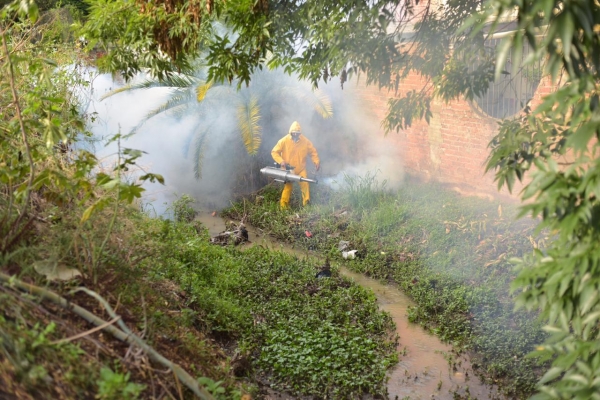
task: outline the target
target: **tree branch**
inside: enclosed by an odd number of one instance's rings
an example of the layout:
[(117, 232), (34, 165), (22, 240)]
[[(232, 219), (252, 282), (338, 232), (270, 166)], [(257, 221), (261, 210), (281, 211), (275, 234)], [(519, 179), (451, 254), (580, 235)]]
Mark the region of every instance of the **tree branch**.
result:
[[(31, 194), (31, 188), (34, 180), (35, 168), (30, 146), (28, 141), (24, 124), (21, 112), (21, 109), (15, 85), (15, 81), (12, 62), (6, 40), (6, 31), (1, 32), (3, 48), (6, 55), (6, 60), (9, 77), (9, 81), (20, 129), (23, 142), (25, 146), (30, 168), (30, 174), (26, 191), (26, 198), (20, 214), (17, 218), (16, 223), (12, 226), (16, 227), (21, 220), (28, 206)], [(10, 214), (10, 210), (8, 210), (9, 216)], [(9, 235), (7, 235), (7, 240)]]
[(0, 280), (38, 297), (48, 300), (64, 308), (73, 312), (89, 322), (97, 326), (105, 325), (102, 329), (122, 341), (132, 345), (136, 345), (145, 351), (151, 359), (172, 370), (176, 377), (198, 397), (203, 400), (214, 400), (214, 397), (205, 389), (199, 386), (197, 381), (177, 364), (165, 358), (141, 339), (131, 332), (114, 312), (106, 300), (96, 293), (86, 288), (78, 288), (74, 291), (83, 291), (100, 301), (106, 310), (113, 319), (118, 318), (117, 322), (125, 331), (107, 323), (107, 322), (83, 308), (70, 302), (63, 297), (47, 289), (23, 282), (15, 277), (0, 272)]

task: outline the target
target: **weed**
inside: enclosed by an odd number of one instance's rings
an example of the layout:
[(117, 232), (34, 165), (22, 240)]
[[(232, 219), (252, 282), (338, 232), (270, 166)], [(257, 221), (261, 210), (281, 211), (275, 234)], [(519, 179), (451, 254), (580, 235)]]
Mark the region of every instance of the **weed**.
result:
[(124, 374), (115, 372), (110, 368), (105, 366), (100, 371), (100, 378), (98, 382), (98, 391), (97, 398), (102, 400), (125, 399), (123, 400), (137, 399), (142, 391), (145, 389), (145, 386), (135, 383), (129, 382), (130, 376), (129, 372)]
[(359, 214), (367, 210), (377, 207), (387, 194), (385, 187), (386, 181), (380, 183), (377, 179), (377, 172), (372, 172), (368, 171), (364, 176), (344, 174), (344, 180), (342, 185), (343, 203), (349, 205)]
[(239, 399), (242, 395), (238, 392), (233, 393), (228, 396), (226, 389), (222, 386), (223, 382), (221, 381), (216, 381), (216, 383), (213, 379), (206, 377), (199, 377), (198, 380), (199, 384), (206, 388), (206, 390), (210, 393), (217, 399)]
[[(332, 396), (356, 396), (364, 392), (380, 394), (385, 392), (384, 380), (386, 370), (396, 362), (395, 342), (388, 338), (394, 329), (390, 316), (379, 311), (374, 295), (336, 275), (325, 281), (315, 281), (315, 266), (286, 254), (255, 247), (241, 251), (237, 249), (210, 245), (208, 237), (198, 234), (191, 223), (173, 222), (167, 225), (160, 221), (147, 221), (160, 234), (153, 243), (159, 256), (144, 261), (143, 268), (156, 277), (174, 282), (185, 294), (185, 302), (180, 305), (180, 320), (196, 325), (198, 321), (207, 331), (225, 338), (237, 340), (243, 348), (239, 353), (258, 355), (251, 368), (266, 376), (270, 376), (274, 384), (294, 394), (314, 394)], [(158, 320), (155, 312), (151, 319), (153, 326), (163, 325), (167, 322), (164, 313)]]
[(191, 205), (196, 201), (188, 194), (183, 194), (174, 201), (171, 207), (175, 221), (180, 222), (191, 222), (195, 217), (197, 213)]

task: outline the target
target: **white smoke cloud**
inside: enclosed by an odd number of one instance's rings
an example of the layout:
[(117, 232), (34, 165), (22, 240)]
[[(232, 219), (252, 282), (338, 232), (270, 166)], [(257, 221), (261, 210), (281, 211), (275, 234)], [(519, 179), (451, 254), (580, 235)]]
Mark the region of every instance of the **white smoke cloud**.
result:
[(369, 110), (356, 95), (348, 90), (343, 91), (337, 83), (330, 83), (326, 89), (334, 100), (335, 111), (337, 115), (337, 127), (342, 133), (335, 136), (335, 140), (341, 140), (349, 143), (348, 150), (350, 154), (349, 160), (329, 149), (325, 150), (324, 157), (336, 161), (336, 165), (329, 166), (327, 176), (321, 181), (335, 189), (343, 187), (345, 176), (352, 177), (374, 177), (381, 187), (385, 181), (386, 188), (393, 189), (398, 189), (403, 182), (405, 177), (403, 161), (400, 156), (400, 150), (397, 144), (389, 137), (385, 137), (379, 120), (368, 112)]
[[(225, 162), (218, 163), (215, 159), (224, 159), (226, 143), (232, 139), (226, 133), (232, 131), (231, 127), (226, 129), (227, 122), (213, 128), (219, 131), (211, 136), (210, 147), (213, 151), (205, 155), (202, 180), (194, 179), (193, 154), (190, 150), (199, 121), (192, 115), (180, 118), (165, 113), (152, 118), (142, 125), (135, 134), (122, 139), (120, 143), (121, 148), (129, 148), (141, 150), (146, 153), (136, 162), (144, 171), (162, 174), (165, 179), (165, 185), (147, 183), (143, 184), (146, 190), (142, 202), (151, 205), (159, 216), (165, 212), (165, 204), (175, 199), (176, 195), (189, 194), (196, 198), (200, 206), (205, 205), (222, 204), (231, 197), (222, 181), (233, 171)], [(170, 89), (156, 88), (123, 92), (100, 101), (101, 97), (119, 86), (110, 75), (100, 75), (93, 82), (92, 97), (86, 112), (95, 116), (89, 126), (97, 142), (93, 149), (105, 168), (111, 168), (114, 164), (118, 146), (117, 142), (106, 144), (111, 137), (118, 133), (126, 135), (143, 120), (148, 113), (164, 103), (169, 97)]]
[[(400, 185), (404, 176), (402, 164), (395, 146), (381, 134), (380, 124), (334, 82), (321, 87), (333, 100), (334, 118), (323, 121), (310, 106), (301, 102), (273, 100), (262, 113), (263, 139), (259, 154), (254, 161), (243, 152), (242, 142), (236, 127), (236, 108), (259, 86), (268, 88), (266, 96), (274, 96), (281, 87), (295, 85), (310, 91), (310, 85), (278, 72), (263, 72), (259, 78), (251, 83), (249, 88), (242, 88), (238, 95), (232, 90), (227, 101), (216, 101), (209, 114), (200, 114), (201, 109), (192, 107), (189, 115), (177, 117), (172, 114), (162, 114), (152, 118), (142, 125), (135, 134), (121, 141), (121, 147), (137, 149), (147, 152), (137, 162), (145, 171), (161, 174), (165, 179), (165, 185), (146, 183), (143, 201), (161, 215), (165, 212), (165, 204), (174, 200), (176, 195), (189, 194), (198, 200), (197, 207), (214, 209), (227, 206), (235, 190), (234, 185), (242, 175), (258, 176), (260, 168), (271, 163), (270, 151), (277, 141), (288, 132), (289, 127), (294, 120), (300, 121), (305, 135), (315, 144), (321, 158), (322, 172), (318, 177), (321, 182), (343, 181), (344, 174), (352, 176), (376, 175), (378, 182), (387, 181), (387, 187), (393, 188)], [(152, 110), (161, 105), (169, 98), (170, 89), (156, 88), (123, 92), (100, 101), (100, 97), (123, 84), (114, 81), (110, 75), (99, 75), (92, 83), (92, 94), (86, 113), (96, 116), (89, 128), (98, 141), (94, 151), (107, 167), (114, 165), (117, 143), (104, 144), (116, 133), (127, 134)], [(194, 153), (190, 150), (197, 132), (205, 128), (209, 133), (202, 168), (202, 179), (198, 180), (194, 177)], [(257, 166), (256, 171), (248, 171), (248, 165)]]

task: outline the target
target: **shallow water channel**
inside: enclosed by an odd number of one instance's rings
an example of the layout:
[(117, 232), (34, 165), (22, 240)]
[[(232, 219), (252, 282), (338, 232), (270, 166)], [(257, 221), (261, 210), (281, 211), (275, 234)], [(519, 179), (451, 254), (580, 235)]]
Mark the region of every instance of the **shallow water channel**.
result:
[[(387, 386), (390, 399), (409, 399), (413, 400), (436, 399), (444, 400), (461, 399), (496, 400), (504, 399), (495, 387), (481, 384), (473, 372), (468, 357), (464, 355), (458, 358), (451, 352), (451, 347), (426, 331), (419, 326), (408, 321), (407, 311), (412, 302), (408, 297), (395, 287), (383, 284), (378, 281), (339, 266), (340, 273), (363, 287), (371, 289), (376, 296), (381, 309), (389, 313), (395, 322), (399, 339), (399, 362), (389, 374), (389, 380)], [(281, 243), (252, 226), (247, 226), (251, 243), (248, 245), (260, 245), (276, 251), (282, 251), (296, 256), (301, 259), (310, 257), (319, 259), (313, 251), (295, 248), (291, 245)], [(219, 216), (213, 216), (209, 213), (201, 213), (198, 218), (208, 229), (212, 237), (225, 230), (225, 223)], [(447, 361), (452, 358), (452, 365)]]

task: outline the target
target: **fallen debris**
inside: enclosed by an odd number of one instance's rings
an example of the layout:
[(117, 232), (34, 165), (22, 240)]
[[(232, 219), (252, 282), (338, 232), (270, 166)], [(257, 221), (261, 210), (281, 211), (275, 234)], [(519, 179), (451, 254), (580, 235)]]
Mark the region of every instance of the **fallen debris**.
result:
[(341, 240), (338, 245), (338, 250), (340, 251), (344, 251), (348, 250), (350, 242), (348, 241)]
[(226, 225), (228, 229), (214, 236), (210, 239), (210, 243), (219, 245), (226, 246), (231, 243), (238, 245), (242, 243), (249, 242), (249, 235), (247, 230), (243, 222), (236, 226), (233, 221), (229, 221)]
[(355, 259), (356, 257), (356, 252), (359, 250), (351, 250), (349, 251), (343, 251), (342, 253), (342, 257), (345, 259)]
[(331, 277), (331, 271), (330, 267), (329, 258), (326, 258), (325, 264), (324, 265), (320, 267), (320, 271), (317, 273), (315, 277), (318, 279), (318, 278), (322, 278)]
[[(13, 276), (0, 273), (0, 282), (7, 283), (17, 288), (21, 291), (37, 297), (41, 299), (46, 299), (61, 307), (71, 311), (97, 327), (110, 334), (119, 340), (132, 346), (136, 346), (140, 348), (154, 361), (169, 369), (174, 374), (177, 379), (187, 387), (199, 398), (205, 400), (211, 400), (215, 398), (204, 388), (199, 385), (197, 381), (177, 364), (167, 359), (130, 330), (107, 302), (95, 292), (83, 287), (76, 288), (71, 293), (82, 291), (98, 300), (112, 319), (111, 321), (106, 321), (86, 309), (71, 302), (51, 290), (23, 282)], [(114, 321), (119, 327), (113, 325)]]

